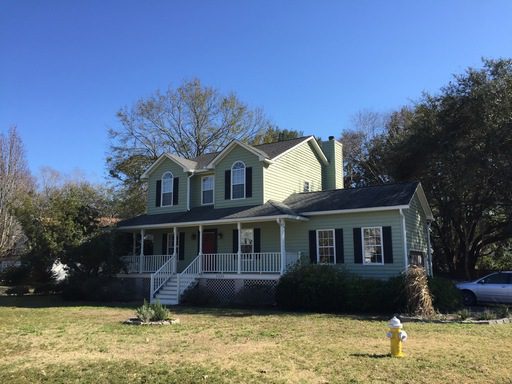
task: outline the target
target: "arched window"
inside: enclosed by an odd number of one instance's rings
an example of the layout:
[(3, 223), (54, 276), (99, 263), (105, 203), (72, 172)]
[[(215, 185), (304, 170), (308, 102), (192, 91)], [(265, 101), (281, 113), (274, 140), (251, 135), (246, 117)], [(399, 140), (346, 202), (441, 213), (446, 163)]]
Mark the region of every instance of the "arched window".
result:
[(242, 161), (238, 161), (233, 164), (231, 171), (231, 186), (232, 190), (231, 197), (233, 199), (240, 199), (245, 198), (245, 189), (246, 169), (245, 165)]
[(161, 206), (171, 206), (173, 202), (173, 174), (170, 172), (165, 172), (162, 177), (161, 200)]

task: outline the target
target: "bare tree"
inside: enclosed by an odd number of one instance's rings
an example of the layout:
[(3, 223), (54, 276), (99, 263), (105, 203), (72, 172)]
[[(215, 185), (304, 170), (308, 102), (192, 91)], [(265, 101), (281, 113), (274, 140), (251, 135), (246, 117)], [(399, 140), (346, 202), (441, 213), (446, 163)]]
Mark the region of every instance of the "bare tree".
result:
[(252, 109), (236, 97), (233, 93), (225, 94), (211, 87), (203, 86), (198, 79), (185, 82), (177, 88), (169, 87), (165, 93), (158, 91), (151, 96), (140, 100), (131, 108), (123, 108), (117, 114), (121, 126), (109, 130), (111, 144), (107, 164), (110, 175), (122, 183), (125, 198), (134, 208), (135, 213), (144, 207), (144, 196), (140, 176), (151, 163), (163, 153), (171, 153), (190, 159), (205, 153), (219, 151), (234, 139), (249, 141), (272, 125), (260, 109)]
[(0, 258), (8, 256), (12, 254), (17, 246), (23, 238), (23, 231), (19, 223), (14, 214), (14, 210), (20, 202), (20, 197), (28, 188), (30, 184), (30, 177), (27, 169), (26, 164), (23, 146), (21, 140), (16, 131), (16, 127), (11, 127), (6, 135), (0, 133)]
[(382, 172), (379, 162), (372, 158), (371, 150), (384, 136), (387, 129), (387, 124), (389, 117), (385, 114), (368, 110), (362, 110), (352, 117), (351, 128), (344, 130), (341, 134), (340, 140), (343, 144), (344, 152), (345, 185), (353, 187), (361, 186), (374, 183), (381, 183), (387, 181), (385, 176)]

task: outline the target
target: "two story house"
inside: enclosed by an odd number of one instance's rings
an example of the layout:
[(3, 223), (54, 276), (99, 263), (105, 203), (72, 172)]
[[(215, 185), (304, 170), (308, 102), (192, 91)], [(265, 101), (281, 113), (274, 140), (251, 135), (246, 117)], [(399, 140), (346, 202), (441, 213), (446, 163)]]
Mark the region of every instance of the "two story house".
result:
[(124, 258), (128, 269), (123, 276), (147, 279), (151, 301), (157, 298), (164, 304), (177, 304), (185, 290), (198, 283), (219, 289), (229, 295), (250, 284), (274, 284), (289, 266), (298, 261), (332, 265), (366, 277), (384, 279), (400, 274), (411, 263), (422, 264), (431, 269), (428, 229), (432, 214), (420, 182), (415, 182), (344, 189), (342, 144), (330, 136), (328, 141), (318, 142), (312, 135), (290, 140), (253, 146), (234, 140), (220, 152), (205, 154), (193, 159), (186, 159), (170, 154), (163, 154), (142, 176), (148, 182), (147, 213), (118, 223), (118, 229), (133, 233), (133, 252)]

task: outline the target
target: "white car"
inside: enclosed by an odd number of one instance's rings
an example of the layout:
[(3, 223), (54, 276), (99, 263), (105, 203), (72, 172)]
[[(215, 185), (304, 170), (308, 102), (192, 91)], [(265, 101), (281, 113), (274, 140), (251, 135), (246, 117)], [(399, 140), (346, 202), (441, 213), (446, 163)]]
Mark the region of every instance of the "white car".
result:
[(473, 305), (479, 302), (491, 302), (512, 304), (512, 271), (505, 271), (503, 272), (496, 272), (471, 282), (465, 282), (457, 284), (456, 287), (462, 292), (463, 298), (464, 305)]

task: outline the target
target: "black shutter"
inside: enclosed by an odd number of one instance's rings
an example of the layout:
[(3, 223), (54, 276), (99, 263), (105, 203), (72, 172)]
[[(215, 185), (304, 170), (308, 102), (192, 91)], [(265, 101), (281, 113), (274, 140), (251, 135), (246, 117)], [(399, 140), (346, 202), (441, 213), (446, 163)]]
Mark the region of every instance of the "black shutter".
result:
[(184, 260), (185, 256), (185, 234), (184, 232), (180, 232), (179, 235), (178, 254), (178, 259), (180, 260)]
[(386, 264), (390, 263), (389, 264), (393, 263), (393, 254), (392, 243), (391, 226), (387, 226), (382, 228), (383, 245), (384, 257), (384, 263)]
[(238, 253), (238, 231), (239, 230), (235, 229), (233, 231), (233, 243), (232, 241), (233, 247), (233, 253)]
[(248, 198), (252, 197), (252, 167), (247, 167), (249, 168), (246, 168), (245, 178), (246, 186), (246, 197)]
[(177, 177), (176, 176), (173, 180), (173, 205), (178, 205), (179, 201), (179, 178)]
[(157, 180), (156, 183), (156, 198), (155, 196), (156, 207), (160, 207), (161, 205), (161, 180)]
[(260, 228), (254, 228), (254, 252), (256, 253), (260, 253), (261, 251), (261, 232)]
[(162, 236), (162, 255), (167, 255), (167, 245), (168, 235), (167, 233), (163, 233)]
[(310, 230), (309, 233), (309, 252), (310, 260), (312, 264), (316, 264), (317, 262), (317, 249), (316, 244), (317, 246), (316, 231), (314, 230)]
[(225, 173), (225, 199), (227, 200), (231, 199), (231, 170), (226, 170)]
[(335, 229), (335, 242), (336, 258), (336, 262), (337, 264), (344, 263), (344, 250), (343, 233), (343, 229), (339, 228), (340, 229)]
[(362, 264), (363, 263), (362, 252), (361, 228), (353, 228), (353, 233), (354, 253), (354, 263), (358, 264)]

